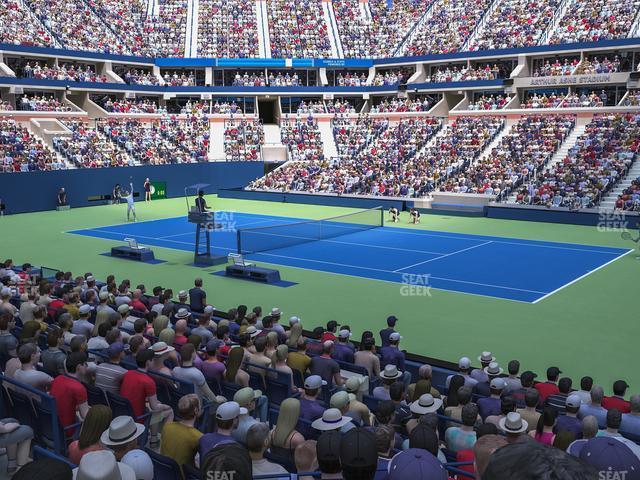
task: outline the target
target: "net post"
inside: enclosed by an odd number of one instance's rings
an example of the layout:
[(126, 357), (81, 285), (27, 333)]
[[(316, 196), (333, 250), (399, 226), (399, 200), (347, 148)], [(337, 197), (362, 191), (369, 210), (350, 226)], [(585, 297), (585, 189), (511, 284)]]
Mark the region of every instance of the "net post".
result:
[(237, 248), (237, 252), (238, 254), (242, 254), (241, 245), (241, 232), (239, 228), (236, 232)]
[(379, 209), (380, 213), (380, 227), (383, 227), (384, 225), (384, 210), (383, 206), (378, 206), (377, 208)]

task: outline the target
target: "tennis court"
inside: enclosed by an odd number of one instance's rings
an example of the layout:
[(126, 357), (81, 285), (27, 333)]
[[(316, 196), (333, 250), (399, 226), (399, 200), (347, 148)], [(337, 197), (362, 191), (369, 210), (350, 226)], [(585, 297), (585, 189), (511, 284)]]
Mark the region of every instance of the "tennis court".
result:
[[(214, 253), (224, 254), (238, 251), (237, 229), (241, 231), (241, 251), (252, 261), (358, 277), (400, 284), (427, 285), (431, 288), (530, 303), (536, 303), (629, 253), (627, 249), (431, 231), (389, 226), (381, 227), (377, 216), (366, 211), (337, 219), (320, 222), (294, 218), (231, 212), (217, 212), (217, 221), (222, 227), (211, 234)], [(72, 231), (67, 233), (120, 241), (127, 237), (136, 238), (140, 244), (189, 251), (193, 251), (195, 240), (195, 225), (188, 223), (184, 216), (143, 222), (122, 224)], [(423, 222), (428, 224), (429, 217), (424, 215)]]

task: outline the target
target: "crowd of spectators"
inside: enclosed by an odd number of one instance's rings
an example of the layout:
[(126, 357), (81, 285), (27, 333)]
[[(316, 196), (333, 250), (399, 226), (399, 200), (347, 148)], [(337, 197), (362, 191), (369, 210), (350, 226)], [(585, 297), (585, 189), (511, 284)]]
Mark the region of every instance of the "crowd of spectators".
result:
[(324, 104), (322, 100), (316, 100), (318, 101), (310, 100), (306, 101), (302, 100), (297, 107), (297, 114), (317, 114), (326, 113)]
[(542, 65), (535, 67), (532, 76), (535, 77), (560, 76), (571, 75), (580, 62), (578, 57), (571, 59), (565, 57), (562, 61), (558, 58), (552, 61), (546, 60)]
[(368, 85), (367, 84), (368, 75), (363, 72), (359, 74), (359, 76), (357, 72), (339, 72), (335, 77), (335, 86), (346, 87), (356, 87)]
[(230, 161), (256, 161), (260, 160), (261, 154), (261, 146), (264, 142), (264, 129), (261, 121), (257, 119), (250, 119), (233, 119), (225, 121), (224, 143), (226, 159)]
[(633, 211), (640, 211), (640, 177), (635, 179), (634, 179), (629, 187), (625, 188), (616, 201), (615, 207), (620, 210)]
[(564, 99), (568, 94), (560, 92), (558, 93), (552, 92), (548, 94), (544, 92), (541, 96), (534, 92), (535, 93), (529, 93), (521, 104), (521, 108), (531, 109), (544, 108), (557, 108), (563, 105)]
[(76, 50), (85, 50), (116, 54), (129, 54), (129, 50), (116, 35), (112, 29), (82, 0), (25, 0), (23, 4), (30, 8), (45, 26), (53, 32), (65, 48)]
[(597, 115), (586, 128), (585, 133), (581, 136), (562, 161), (543, 172), (533, 183), (519, 192), (517, 203), (544, 205), (551, 207), (585, 208), (595, 206), (609, 189), (624, 176), (636, 155), (640, 144), (640, 115), (628, 114), (609, 114)]
[(177, 86), (196, 86), (196, 76), (194, 71), (184, 72), (174, 71), (171, 75), (168, 71), (162, 75), (163, 81), (165, 85), (174, 87)]
[[(627, 396), (629, 386), (625, 380), (614, 381), (611, 396), (589, 376), (582, 377), (578, 386), (555, 365), (546, 369), (545, 381), (513, 359), (502, 366), (491, 352), (481, 352), (476, 361), (462, 356), (446, 378), (437, 375), (431, 365), (421, 362), (416, 372), (410, 372), (397, 317), (389, 316), (379, 333), (367, 329), (356, 343), (350, 327), (333, 319), (322, 326), (305, 326), (299, 316), (290, 316), (287, 327), (281, 309), (239, 306), (225, 312), (214, 308), (202, 278), (196, 278), (192, 289), (175, 292), (158, 284), (149, 295), (146, 286), (110, 275), (103, 284), (90, 271), (77, 277), (61, 271), (37, 284), (30, 279), (31, 265), (16, 267), (10, 259), (0, 266), (3, 277), (0, 306), (1, 351), (8, 399), (28, 388), (35, 401), (42, 392), (54, 398), (59, 421), (68, 442), (68, 462), (78, 466), (75, 472), (57, 457), (30, 461), (30, 443), (42, 435), (35, 422), (21, 425), (15, 419), (2, 419), (14, 434), (0, 433), (7, 446), (9, 474), (18, 469), (17, 479), (40, 478), (45, 467), (55, 479), (157, 479), (159, 467), (175, 463), (182, 476), (198, 470), (200, 479), (219, 478), (231, 471), (242, 480), (254, 477), (309, 473), (322, 478), (407, 480), (448, 480), (452, 465), (479, 479), (538, 479), (550, 472), (555, 480), (584, 480), (598, 477), (598, 472), (619, 473), (640, 470), (639, 448), (623, 435), (637, 436), (639, 429), (640, 395)], [(97, 394), (129, 404), (132, 415), (116, 416), (113, 407), (93, 401)], [(194, 393), (180, 393), (174, 383), (179, 382)], [(140, 421), (143, 414), (155, 421)]]
[(623, 101), (621, 102), (621, 106), (640, 106), (640, 91), (636, 90), (629, 90)]
[(370, 113), (380, 113), (403, 112), (426, 112), (434, 105), (434, 99), (429, 96), (417, 96), (412, 98), (398, 98), (394, 97), (390, 99), (387, 98), (375, 105), (371, 106)]
[(467, 109), (470, 110), (482, 111), (503, 109), (512, 99), (513, 97), (503, 94), (495, 94), (485, 95), (483, 94), (474, 101), (469, 103)]
[(432, 13), (415, 33), (404, 49), (404, 54), (411, 56), (454, 52), (462, 49), (469, 37), (476, 28), (487, 10), (492, 3), (490, 0), (439, 0), (434, 6)]
[(282, 121), (281, 126), (281, 139), (283, 144), (286, 145), (289, 153), (288, 159), (295, 161), (321, 161), (324, 159), (323, 148), (323, 143), (317, 121), (311, 115), (306, 118), (287, 118)]
[(55, 154), (41, 140), (37, 138), (24, 126), (12, 119), (0, 119), (0, 166), (3, 173), (18, 172), (25, 172), (51, 170), (57, 170), (65, 167), (64, 163), (59, 161)]
[(259, 47), (256, 8), (256, 2), (249, 0), (233, 0), (229, 1), (213, 0), (201, 0), (199, 4), (198, 49), (198, 55), (204, 57), (229, 58), (250, 58), (259, 56)]
[[(415, 179), (416, 171), (408, 167), (410, 159), (433, 137), (440, 127), (440, 121), (434, 118), (404, 119), (394, 125), (390, 125), (388, 121), (377, 121), (363, 116), (358, 122), (350, 122), (345, 126), (342, 122), (334, 123), (335, 138), (340, 158), (329, 161), (324, 159), (305, 162), (294, 162), (272, 172), (262, 179), (251, 184), (250, 188), (262, 188), (282, 190), (389, 196), (406, 196)], [(366, 128), (364, 132), (356, 127)]]
[[(194, 101), (188, 100), (185, 105), (180, 108), (180, 114), (183, 114), (193, 116), (202, 116), (207, 114), (212, 108), (210, 101)], [(221, 105), (216, 105), (219, 111)], [(220, 113), (220, 111), (214, 113)]]
[(575, 117), (569, 116), (546, 116), (532, 115), (521, 118), (490, 152), (480, 160), (472, 163), (467, 169), (452, 177), (439, 188), (445, 191), (450, 191), (458, 193), (473, 193), (499, 196), (510, 191), (536, 172), (540, 172), (547, 162), (554, 154), (575, 125)]
[(599, 95), (594, 91), (587, 94), (584, 90), (582, 93), (573, 92), (568, 95), (561, 104), (560, 106), (564, 108), (590, 108), (601, 107), (607, 105), (608, 96), (603, 89)]
[(330, 100), (326, 102), (326, 111), (333, 114), (356, 113), (356, 109), (348, 100), (344, 99), (336, 99), (334, 100)]
[(187, 24), (187, 16), (188, 4), (187, 0), (158, 0), (158, 10), (156, 16), (147, 16), (144, 26), (145, 38), (146, 38), (145, 47), (148, 49), (152, 49), (152, 53), (156, 56), (165, 57), (180, 57), (185, 55), (185, 48)]
[(341, 42), (342, 48), (345, 58), (371, 58), (372, 44), (374, 25), (366, 10), (366, 6), (357, 0), (336, 0), (332, 2)]
[(106, 75), (96, 75), (94, 67), (87, 65), (78, 65), (63, 63), (58, 66), (48, 66), (46, 62), (32, 61), (27, 61), (24, 63), (16, 63), (13, 67), (17, 77), (21, 77), (37, 79), (43, 79), (65, 81), (92, 82), (104, 83), (108, 82)]
[(470, 68), (455, 66), (435, 69), (432, 73), (426, 80), (428, 82), (440, 83), (445, 82), (473, 81), (478, 80), (493, 80), (503, 78), (503, 72), (497, 64), (491, 65), (487, 63), (484, 67), (480, 66)]
[(159, 85), (159, 79), (153, 72), (147, 71), (141, 69), (129, 68), (114, 68), (115, 73), (117, 73), (127, 84), (140, 85)]
[(232, 86), (240, 86), (263, 87), (267, 86), (267, 79), (264, 73), (265, 72), (255, 73), (244, 72), (244, 74), (237, 72), (232, 82)]
[(138, 164), (149, 165), (204, 162), (208, 160), (209, 137), (210, 133), (208, 120), (204, 118), (189, 117), (184, 121), (171, 116), (152, 122), (143, 122), (132, 119), (121, 120), (111, 119), (98, 122), (97, 128), (119, 147), (125, 151)]
[(0, 100), (0, 111), (11, 111), (15, 110), (11, 103), (7, 101)]
[(499, 4), (490, 14), (467, 48), (471, 50), (486, 50), (512, 48), (517, 48), (536, 45), (551, 24), (561, 2), (560, 0), (543, 0), (538, 2), (530, 0), (510, 0)]
[(325, 22), (321, 0), (267, 0), (267, 7), (269, 18), (269, 31), (271, 43), (272, 56), (276, 58), (323, 58), (331, 56), (331, 47), (328, 35), (328, 28)]
[(237, 103), (233, 101), (229, 102), (225, 101), (220, 102), (216, 100), (216, 101), (212, 103), (211, 108), (211, 113), (216, 114), (239, 114), (239, 115), (243, 114), (243, 111)]
[(92, 97), (92, 99), (108, 112), (112, 113), (133, 114), (166, 114), (167, 110), (163, 107), (159, 107), (157, 101), (146, 98), (129, 99), (125, 98), (123, 99), (113, 98), (109, 96), (105, 97), (101, 97)]
[(25, 95), (20, 96), (16, 103), (18, 110), (29, 111), (39, 111), (62, 112), (70, 112), (74, 110), (72, 107), (50, 95), (36, 95), (38, 94), (29, 95), (25, 94)]
[(59, 136), (53, 138), (53, 144), (55, 149), (77, 168), (100, 168), (130, 166), (134, 165), (133, 160), (101, 131), (95, 128), (90, 128), (88, 123), (80, 120), (73, 119), (63, 121), (64, 125), (72, 132), (71, 136)]
[(572, 4), (572, 8), (568, 9), (563, 17), (555, 28), (548, 42), (550, 44), (555, 44), (581, 42), (588, 42), (626, 37), (640, 8), (640, 2), (636, 0), (625, 2), (613, 2), (605, 0), (586, 1), (580, 0)]
[(55, 40), (55, 38), (47, 28), (30, 14), (29, 9), (23, 6), (22, 2), (13, 0), (0, 0), (0, 43), (19, 45), (47, 47), (59, 46)]
[(590, 57), (585, 57), (574, 73), (577, 74), (597, 74), (616, 73), (621, 71), (621, 63), (620, 59), (617, 55), (611, 60), (606, 56), (600, 59), (596, 56)]
[(418, 2), (411, 0), (394, 0), (391, 4), (386, 0), (373, 0), (369, 3), (373, 24), (372, 35), (370, 39), (370, 49), (371, 57), (388, 57), (393, 55), (414, 26), (416, 21), (430, 8), (435, 0), (427, 0), (423, 2)]
[(373, 77), (372, 85), (377, 86), (391, 86), (403, 84), (407, 82), (413, 73), (413, 71), (406, 69), (399, 69), (401, 70), (386, 71), (383, 73), (379, 72)]

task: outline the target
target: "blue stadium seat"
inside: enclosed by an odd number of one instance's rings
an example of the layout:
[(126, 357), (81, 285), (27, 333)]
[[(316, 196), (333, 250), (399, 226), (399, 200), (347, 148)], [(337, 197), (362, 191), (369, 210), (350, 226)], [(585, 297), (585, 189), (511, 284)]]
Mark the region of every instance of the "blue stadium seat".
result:
[(182, 478), (182, 472), (180, 466), (173, 459), (159, 454), (148, 448), (144, 449), (149, 455), (152, 461), (154, 468), (154, 480), (174, 480)]
[(48, 458), (56, 460), (60, 462), (66, 463), (72, 470), (78, 466), (73, 463), (66, 457), (61, 455), (56, 454), (50, 450), (41, 447), (36, 444), (33, 448), (33, 460), (36, 461), (41, 459)]
[(88, 399), (88, 403), (90, 406), (99, 405), (103, 405), (108, 406), (108, 402), (104, 391), (97, 387), (87, 383), (83, 382), (84, 387), (87, 391)]
[(151, 412), (147, 412), (138, 417), (135, 416), (131, 405), (128, 399), (119, 395), (114, 394), (108, 391), (106, 393), (108, 401), (113, 413), (113, 418), (120, 416), (131, 416), (137, 421), (143, 420), (146, 428), (144, 433), (139, 438), (138, 444), (142, 447), (146, 445), (146, 441), (149, 433), (149, 423), (151, 416)]

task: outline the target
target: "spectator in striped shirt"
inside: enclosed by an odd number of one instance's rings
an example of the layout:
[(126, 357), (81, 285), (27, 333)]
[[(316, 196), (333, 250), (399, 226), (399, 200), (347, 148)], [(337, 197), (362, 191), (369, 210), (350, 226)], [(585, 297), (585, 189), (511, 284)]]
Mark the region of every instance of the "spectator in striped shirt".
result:
[(565, 412), (567, 399), (571, 391), (572, 384), (572, 380), (567, 377), (562, 377), (558, 383), (558, 393), (553, 394), (548, 396), (545, 402), (546, 406), (547, 406), (555, 410), (558, 414), (562, 414)]
[(128, 371), (119, 365), (124, 357), (124, 345), (120, 342), (115, 342), (106, 349), (106, 353), (109, 359), (108, 362), (101, 363), (96, 368), (96, 373), (95, 386), (104, 391), (109, 391), (115, 394), (119, 394), (120, 386), (123, 375)]

